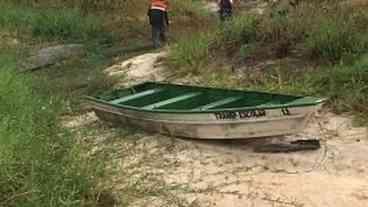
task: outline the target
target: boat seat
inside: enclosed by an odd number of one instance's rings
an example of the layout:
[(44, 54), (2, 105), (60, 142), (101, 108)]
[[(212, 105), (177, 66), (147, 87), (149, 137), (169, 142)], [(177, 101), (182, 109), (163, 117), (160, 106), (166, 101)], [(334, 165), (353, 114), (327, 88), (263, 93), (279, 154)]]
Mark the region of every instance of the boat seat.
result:
[(119, 104), (135, 99), (150, 95), (163, 91), (162, 87), (157, 89), (153, 89), (144, 91), (127, 96), (117, 99), (110, 101), (110, 103), (115, 104)]
[(171, 98), (161, 101), (151, 104), (147, 105), (142, 107), (142, 109), (144, 109), (148, 110), (158, 108), (167, 105), (177, 102), (192, 98), (197, 96), (203, 93), (199, 92), (194, 92), (192, 93), (188, 93), (172, 98)]
[(234, 102), (241, 99), (242, 98), (244, 97), (240, 96), (236, 96), (234, 97), (230, 97), (223, 99), (210, 103), (209, 103), (205, 105), (200, 106), (193, 109), (192, 109), (193, 111), (198, 110), (204, 111), (205, 110), (217, 107)]

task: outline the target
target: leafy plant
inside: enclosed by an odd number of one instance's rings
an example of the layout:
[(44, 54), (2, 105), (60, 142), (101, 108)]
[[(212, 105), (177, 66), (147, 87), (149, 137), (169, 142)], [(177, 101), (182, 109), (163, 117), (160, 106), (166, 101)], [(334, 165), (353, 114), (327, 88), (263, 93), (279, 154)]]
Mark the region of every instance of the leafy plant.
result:
[(0, 3), (0, 23), (1, 27), (6, 28), (10, 31), (14, 31), (20, 35), (28, 32), (35, 37), (40, 37), (46, 39), (56, 39), (67, 40), (74, 39), (83, 40), (87, 38), (94, 38), (102, 35), (102, 24), (98, 18), (94, 16), (82, 16), (81, 12), (77, 9), (64, 8), (58, 9), (53, 8), (45, 9), (29, 7), (7, 3)]
[(70, 133), (59, 126), (57, 118), (62, 107), (59, 99), (55, 96), (51, 97), (45, 96), (34, 90), (35, 82), (28, 76), (20, 75), (15, 72), (15, 56), (0, 54), (0, 98), (1, 102), (0, 109), (0, 178), (1, 182), (0, 189), (0, 206), (80, 206), (87, 202), (95, 202), (86, 198), (93, 195), (92, 191), (93, 183), (91, 177), (93, 175), (90, 163), (82, 161), (79, 145), (75, 141)]
[(208, 64), (210, 57), (210, 48), (212, 37), (208, 34), (199, 34), (201, 35), (191, 37), (187, 39), (184, 39), (178, 42), (174, 47), (171, 53), (169, 58), (170, 64), (178, 68), (184, 68), (188, 72), (197, 73), (201, 66)]

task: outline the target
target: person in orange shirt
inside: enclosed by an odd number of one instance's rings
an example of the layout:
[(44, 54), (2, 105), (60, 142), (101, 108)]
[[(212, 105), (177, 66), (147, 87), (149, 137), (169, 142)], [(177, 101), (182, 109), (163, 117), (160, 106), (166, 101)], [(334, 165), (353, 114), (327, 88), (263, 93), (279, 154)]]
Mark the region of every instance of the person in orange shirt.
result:
[(154, 48), (158, 48), (161, 47), (163, 42), (166, 42), (166, 31), (169, 25), (168, 14), (168, 10), (169, 4), (168, 0), (151, 0), (151, 1), (148, 12), (149, 20), (150, 24), (152, 28), (152, 39)]

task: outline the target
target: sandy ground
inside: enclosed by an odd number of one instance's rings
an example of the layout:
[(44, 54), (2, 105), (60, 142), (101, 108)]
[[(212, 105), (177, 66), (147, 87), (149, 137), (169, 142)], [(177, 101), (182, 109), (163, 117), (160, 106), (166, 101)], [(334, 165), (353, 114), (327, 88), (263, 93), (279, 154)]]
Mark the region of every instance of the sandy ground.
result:
[[(287, 138), (312, 137), (321, 139), (323, 144), (320, 150), (306, 152), (284, 153), (253, 153), (253, 148), (260, 144), (286, 138), (276, 138), (245, 140), (209, 141), (179, 139), (152, 134), (146, 134), (140, 131), (129, 131), (127, 127), (123, 133), (119, 128), (112, 128), (98, 120), (92, 112), (79, 117), (70, 117), (65, 120), (66, 126), (73, 129), (88, 129), (96, 132), (87, 136), (83, 133), (83, 140), (91, 145), (89, 156), (95, 156), (102, 152), (107, 156), (106, 163), (107, 178), (100, 184), (103, 188), (112, 190), (117, 201), (116, 206), (124, 206), (123, 201), (129, 200), (128, 206), (213, 206), (228, 207), (261, 206), (267, 207), (295, 206), (299, 207), (320, 206), (343, 207), (347, 206), (364, 207), (368, 205), (368, 142), (367, 128), (352, 128), (350, 119), (328, 113), (322, 114), (311, 122), (303, 134)], [(131, 196), (127, 198), (126, 191), (131, 192)]]
[[(354, 127), (350, 118), (324, 112), (316, 115), (302, 134), (289, 137), (246, 140), (203, 141), (199, 140), (179, 139), (152, 134), (148, 134), (122, 126), (113, 127), (101, 122), (92, 112), (76, 117), (65, 117), (64, 125), (69, 128), (79, 133), (80, 140), (89, 146), (87, 156), (104, 156), (106, 178), (101, 181), (101, 188), (111, 191), (116, 201), (115, 206), (158, 207), (164, 206), (237, 207), (285, 207), (289, 206), (300, 207), (344, 207), (348, 206), (361, 207), (368, 207), (368, 129), (363, 127)], [(150, 67), (157, 71), (162, 71), (162, 67), (156, 67), (164, 54), (159, 53), (144, 55), (109, 68), (107, 72), (114, 74), (123, 74), (128, 77), (124, 80), (150, 80), (165, 79), (156, 72), (148, 71)], [(282, 139), (296, 139), (298, 138), (319, 138), (322, 143), (322, 148), (316, 151), (274, 154), (270, 153), (254, 153), (254, 146)]]
[(159, 81), (163, 81), (169, 74), (166, 72), (162, 66), (163, 61), (167, 55), (167, 51), (163, 51), (155, 53), (148, 53), (134, 57), (117, 64), (111, 66), (105, 69), (104, 71), (106, 75), (111, 77), (120, 78), (121, 81), (118, 82), (117, 86), (124, 86), (146, 81), (151, 80)]

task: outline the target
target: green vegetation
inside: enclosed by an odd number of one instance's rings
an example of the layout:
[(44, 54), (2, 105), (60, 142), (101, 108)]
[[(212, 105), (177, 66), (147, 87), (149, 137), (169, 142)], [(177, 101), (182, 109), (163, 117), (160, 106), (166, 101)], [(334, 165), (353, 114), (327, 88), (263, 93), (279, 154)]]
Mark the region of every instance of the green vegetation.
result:
[[(147, 22), (142, 16), (146, 14), (146, 1), (141, 0), (133, 1), (110, 0), (106, 1), (89, 0), (85, 1), (45, 1), (6, 0), (0, 3), (0, 48), (8, 54), (0, 53), (0, 206), (98, 206), (96, 184), (99, 173), (98, 163), (83, 156), (82, 146), (75, 138), (75, 134), (62, 127), (59, 119), (61, 115), (80, 112), (79, 97), (112, 87), (113, 81), (103, 74), (102, 69), (113, 60), (106, 50), (111, 44), (101, 44), (100, 37), (109, 39), (106, 28), (125, 37), (123, 46), (144, 47), (149, 40)], [(201, 1), (175, 0), (172, 4), (172, 17), (173, 25), (170, 29), (172, 42), (169, 63), (181, 75), (200, 76), (201, 83), (221, 87), (245, 88), (299, 94), (307, 94), (328, 97), (331, 108), (338, 112), (355, 112), (359, 118), (366, 118), (368, 111), (368, 39), (366, 35), (368, 31), (368, 13), (364, 9), (340, 8), (335, 5), (319, 5), (304, 3), (286, 12), (272, 11), (270, 15), (262, 16), (241, 15), (226, 23), (219, 26), (217, 21), (201, 8)], [(76, 58), (31, 74), (17, 74), (16, 69), (16, 59), (28, 50), (45, 45), (66, 42), (85, 42), (88, 49), (85, 58)], [(143, 197), (147, 194), (168, 196), (170, 192), (163, 183), (152, 187), (144, 185), (147, 178), (143, 177), (127, 186), (123, 203), (129, 203), (130, 199)], [(249, 57), (259, 62), (265, 60), (261, 58), (279, 60), (280, 64), (268, 70), (259, 72), (246, 71), (241, 77), (233, 74), (228, 65), (233, 64), (240, 68)], [(310, 61), (317, 66), (313, 68), (308, 66), (299, 70), (290, 70), (286, 64), (282, 64), (282, 59), (294, 55), (296, 50), (302, 61)], [(130, 55), (125, 52), (114, 61), (120, 60)], [(95, 12), (103, 12), (102, 18), (95, 17)], [(103, 192), (100, 197), (110, 197), (109, 192)], [(183, 38), (189, 33), (194, 34), (188, 38)], [(119, 41), (118, 48), (123, 47)]]
[(201, 34), (198, 36), (182, 40), (181, 43), (174, 46), (174, 50), (172, 52), (170, 60), (173, 65), (185, 66), (187, 70), (185, 72), (193, 73), (197, 73), (201, 68), (201, 66), (207, 66), (209, 59), (210, 52), (209, 54), (210, 43), (211, 39), (209, 38), (209, 34)]
[(215, 39), (216, 37), (216, 45), (221, 46), (227, 46), (227, 48), (229, 44), (232, 46), (248, 44), (255, 41), (257, 36), (256, 37), (257, 32), (256, 29), (257, 21), (255, 17), (249, 16), (240, 16), (237, 18), (235, 18), (231, 21), (227, 23), (223, 23), (216, 34)]
[[(362, 63), (361, 57), (368, 52), (368, 39), (365, 35), (368, 31), (368, 23), (367, 12), (365, 8), (356, 8), (342, 7), (338, 3), (324, 2), (302, 2), (298, 6), (284, 11), (272, 10), (268, 15), (258, 16), (252, 16), (248, 14), (237, 16), (231, 21), (214, 28), (210, 31), (194, 34), (190, 37), (180, 41), (174, 46), (169, 58), (169, 64), (173, 67), (178, 68), (181, 74), (198, 75), (208, 84), (242, 88), (255, 88), (259, 90), (268, 90), (280, 92), (297, 93), (328, 97), (330, 105), (337, 112), (354, 112), (357, 116), (368, 115), (368, 99), (367, 95), (368, 75), (366, 62)], [(248, 71), (241, 77), (235, 77), (228, 68), (224, 68), (224, 62), (233, 63), (246, 63), (248, 56), (257, 61), (275, 60), (281, 63), (263, 73)], [(289, 68), (287, 64), (282, 64), (283, 58), (296, 56), (302, 62), (310, 62), (317, 66), (313, 69), (309, 66), (297, 70)]]
[[(101, 67), (106, 63), (105, 58), (101, 53), (98, 41), (101, 36), (102, 24), (98, 18), (93, 16), (83, 16), (78, 9), (41, 8), (2, 2), (0, 6), (0, 34), (1, 38), (0, 43), (0, 97), (1, 101), (0, 112), (0, 167), (0, 206), (38, 206), (95, 206), (99, 204), (98, 196), (99, 192), (96, 188), (97, 179), (102, 171), (98, 162), (84, 155), (84, 148), (76, 138), (75, 134), (60, 125), (60, 116), (70, 111), (70, 105), (79, 100), (80, 95), (89, 93), (102, 87), (106, 87), (109, 83), (102, 74)], [(87, 42), (88, 51), (85, 58), (67, 61), (63, 64), (32, 74), (18, 74), (16, 63), (26, 51), (42, 45), (48, 45), (51, 41), (55, 44), (67, 41), (82, 41)], [(72, 112), (79, 111), (78, 107), (74, 107)]]
[(319, 27), (312, 30), (306, 40), (306, 46), (314, 56), (323, 59), (327, 59), (333, 62), (337, 62), (350, 55), (358, 56), (363, 53), (367, 51), (368, 47), (368, 39), (365, 34), (367, 32), (367, 28), (362, 28), (362, 25), (368, 25), (368, 19), (366, 14), (361, 11), (357, 11), (356, 13), (341, 14), (340, 16), (335, 15), (321, 19)]
[(0, 111), (2, 115), (0, 119), (0, 178), (1, 182), (0, 189), (0, 206), (79, 206), (94, 202), (92, 198), (93, 186), (92, 178), (94, 174), (90, 164), (81, 158), (79, 146), (68, 131), (60, 128), (57, 118), (63, 108), (59, 99), (55, 96), (51, 97), (42, 95), (33, 89), (36, 82), (31, 78), (15, 73), (15, 58), (9, 55), (0, 55), (0, 92), (1, 102)]
[[(76, 114), (80, 113), (82, 109), (81, 107), (82, 101), (81, 97), (88, 95), (95, 94), (111, 87), (116, 81), (115, 79), (107, 77), (103, 72), (104, 67), (107, 67), (107, 59), (104, 55), (97, 51), (100, 47), (90, 48), (85, 58), (77, 58), (66, 61), (64, 64), (54, 66), (35, 72), (34, 73), (34, 80), (38, 82), (49, 83), (53, 83), (48, 85), (48, 91), (42, 92), (51, 96), (56, 94), (63, 99), (68, 107), (65, 109), (67, 113)], [(42, 91), (45, 85), (37, 84), (35, 88)]]
[(82, 16), (78, 9), (54, 8), (36, 8), (12, 4), (6, 3), (0, 3), (0, 27), (5, 28), (11, 32), (16, 32), (18, 35), (23, 36), (28, 33), (32, 34), (35, 37), (39, 37), (45, 39), (72, 40), (84, 40), (88, 38), (95, 38), (100, 35), (102, 28), (101, 22), (95, 16)]
[[(359, 60), (357, 62), (351, 65), (322, 66), (314, 69), (307, 69), (302, 73), (298, 73), (292, 74), (288, 71), (283, 71), (277, 75), (282, 79), (281, 83), (278, 79), (267, 78), (259, 79), (257, 88), (259, 89), (279, 92), (320, 96), (329, 98), (328, 102), (331, 108), (336, 112), (342, 113), (347, 112), (353, 112), (359, 120), (367, 120), (368, 108), (367, 106), (368, 102), (368, 66), (367, 62)], [(250, 87), (255, 87), (252, 85), (247, 85)]]

